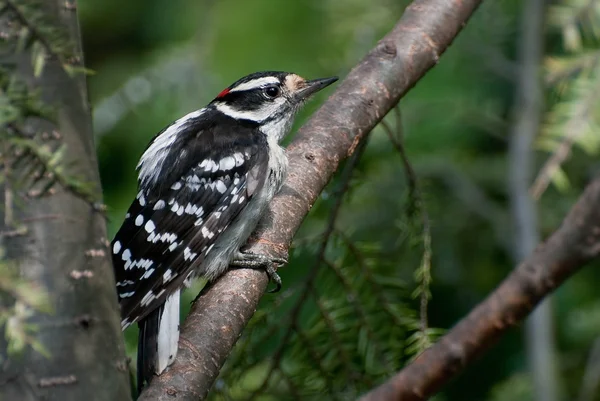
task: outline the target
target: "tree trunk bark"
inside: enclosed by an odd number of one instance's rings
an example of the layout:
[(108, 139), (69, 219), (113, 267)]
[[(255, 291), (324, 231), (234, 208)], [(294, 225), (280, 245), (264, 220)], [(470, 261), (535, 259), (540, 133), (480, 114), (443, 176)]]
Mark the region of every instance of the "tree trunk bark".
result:
[[(89, 187), (95, 198), (83, 196), (72, 185), (56, 183), (46, 195), (37, 197), (28, 192), (23, 182), (5, 180), (3, 209), (22, 229), (18, 235), (4, 236), (3, 247), (6, 251), (6, 265), (17, 265), (21, 277), (30, 285), (45, 289), (52, 312), (48, 314), (33, 311), (27, 322), (37, 325), (31, 338), (47, 351), (47, 356), (29, 347), (19, 357), (7, 356), (5, 347), (0, 347), (0, 400), (42, 400), (79, 401), (87, 399), (114, 401), (131, 399), (125, 348), (120, 328), (118, 307), (109, 255), (105, 219), (101, 209), (101, 190), (84, 75), (80, 73), (67, 73), (64, 66), (83, 66), (82, 55), (75, 3), (63, 0), (39, 1), (46, 20), (56, 29), (64, 31), (72, 58), (63, 59), (50, 51), (40, 76), (36, 77), (32, 67), (31, 51), (0, 55), (0, 62), (14, 61), (16, 78), (26, 81), (28, 88), (40, 90), (42, 101), (56, 111), (55, 125), (39, 118), (24, 120), (25, 131), (36, 130), (35, 145), (52, 147), (67, 146), (60, 164), (69, 177), (74, 177)], [(2, 16), (18, 24), (35, 28), (31, 21), (24, 21), (18, 12), (25, 2), (6, 1), (8, 11)], [(9, 176), (15, 177), (22, 173), (16, 166)], [(7, 167), (3, 173), (10, 174)], [(41, 30), (35, 33), (41, 37)]]

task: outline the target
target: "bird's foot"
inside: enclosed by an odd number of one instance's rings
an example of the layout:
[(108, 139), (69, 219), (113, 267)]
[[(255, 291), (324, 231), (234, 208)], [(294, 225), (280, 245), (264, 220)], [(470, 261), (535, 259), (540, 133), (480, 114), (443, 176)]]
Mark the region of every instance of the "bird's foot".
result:
[(264, 270), (267, 274), (269, 280), (275, 283), (275, 288), (268, 291), (268, 292), (273, 293), (278, 292), (282, 286), (282, 282), (280, 277), (277, 273), (275, 267), (281, 267), (289, 262), (284, 258), (274, 258), (259, 254), (238, 252), (230, 263), (230, 266), (237, 268), (244, 268)]

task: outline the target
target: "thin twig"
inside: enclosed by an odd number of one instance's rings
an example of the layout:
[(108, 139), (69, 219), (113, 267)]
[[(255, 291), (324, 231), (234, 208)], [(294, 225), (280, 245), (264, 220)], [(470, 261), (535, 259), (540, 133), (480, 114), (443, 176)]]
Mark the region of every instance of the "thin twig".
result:
[[(338, 331), (335, 327), (334, 323), (322, 301), (321, 300), (320, 295), (313, 286), (311, 289), (316, 304), (320, 314), (332, 337), (332, 341), (339, 355), (342, 360), (344, 369), (347, 374), (345, 376), (351, 381), (359, 380), (363, 377), (361, 374), (352, 368), (352, 362), (350, 356), (344, 347)], [(367, 385), (371, 385), (367, 383)]]
[(410, 216), (418, 206), (420, 199), (416, 174), (409, 160), (404, 147), (403, 132), (401, 121), (400, 109), (397, 105), (394, 109), (396, 113), (396, 123), (397, 125), (395, 134), (388, 122), (383, 119), (380, 123), (387, 135), (390, 141), (401, 157), (408, 187), (408, 194), (409, 202), (407, 208), (407, 212)]
[(51, 44), (47, 39), (37, 28), (36, 24), (28, 20), (26, 15), (20, 10), (18, 5), (11, 0), (4, 0), (6, 5), (13, 13), (22, 24), (27, 27), (32, 34), (44, 47), (50, 56), (56, 58), (62, 65), (63, 61), (57, 52), (53, 48)]
[(595, 106), (598, 102), (600, 91), (600, 79), (597, 78), (597, 83), (594, 88), (589, 88), (587, 98), (579, 103), (574, 114), (567, 123), (565, 129), (565, 134), (561, 142), (555, 151), (542, 167), (530, 189), (531, 196), (535, 199), (538, 200), (546, 190), (554, 175), (569, 156), (573, 145), (579, 136), (585, 131), (585, 127), (590, 119)]
[(290, 324), (283, 336), (274, 354), (269, 370), (261, 384), (250, 396), (248, 400), (251, 401), (259, 394), (265, 390), (272, 375), (277, 368), (278, 370), (285, 349), (290, 338), (294, 331), (297, 319), (310, 293), (324, 259), (325, 252), (329, 243), (330, 238), (335, 229), (335, 224), (343, 202), (344, 194), (348, 191), (353, 172), (359, 161), (366, 147), (367, 139), (360, 143), (360, 145), (351, 158), (347, 163), (340, 177), (341, 184), (335, 195), (335, 201), (330, 213), (329, 218), (318, 249), (315, 262), (312, 267), (308, 272), (307, 277), (303, 286), (303, 290), (289, 314), (289, 320)]
[(300, 400), (302, 399), (301, 395), (300, 390), (296, 384), (293, 381), (292, 377), (291, 377), (283, 371), (282, 367), (281, 369), (279, 369), (281, 375), (287, 383), (288, 389), (291, 395), (293, 400)]
[(298, 322), (293, 322), (294, 331), (298, 338), (305, 348), (306, 352), (313, 364), (320, 370), (321, 376), (325, 381), (325, 385), (329, 398), (335, 400), (339, 400), (338, 395), (334, 389), (331, 377), (333, 372), (328, 372), (325, 368), (322, 363), (323, 358), (317, 352), (311, 342), (304, 333), (301, 327), (296, 323)]
[[(363, 307), (359, 298), (355, 296), (352, 284), (341, 271), (341, 269), (334, 263), (325, 259), (324, 258), (323, 263), (328, 266), (338, 279), (342, 286), (343, 291), (347, 294), (347, 297), (357, 315), (359, 327), (364, 329), (370, 342), (374, 347), (378, 344), (377, 333), (371, 329), (368, 318), (368, 314)], [(381, 357), (381, 361), (378, 361), (385, 364), (385, 368), (388, 372), (392, 370), (393, 366), (384, 351), (379, 351), (379, 347), (377, 346), (375, 353)]]
[(423, 250), (422, 261), (417, 271), (419, 284), (418, 292), (420, 295), (420, 330), (426, 336), (428, 325), (428, 301), (430, 296), (429, 287), (431, 280), (431, 258), (432, 254), (431, 239), (431, 229), (429, 216), (424, 204), (416, 173), (411, 163), (405, 150), (404, 141), (404, 132), (402, 124), (401, 113), (399, 106), (395, 106), (394, 110), (396, 117), (396, 128), (395, 133), (387, 122), (384, 119), (381, 124), (388, 136), (392, 144), (398, 152), (402, 161), (406, 179), (408, 184), (409, 202), (407, 209), (407, 213), (410, 217), (414, 212), (420, 213), (423, 230), (422, 236)]
[(404, 324), (390, 306), (392, 303), (387, 297), (383, 289), (374, 276), (370, 268), (367, 266), (361, 251), (359, 250), (357, 246), (350, 237), (340, 230), (336, 230), (336, 234), (348, 249), (357, 262), (362, 274), (365, 278), (365, 280), (372, 288), (372, 294), (376, 297), (377, 301), (382, 307), (392, 318), (394, 324), (401, 328)]

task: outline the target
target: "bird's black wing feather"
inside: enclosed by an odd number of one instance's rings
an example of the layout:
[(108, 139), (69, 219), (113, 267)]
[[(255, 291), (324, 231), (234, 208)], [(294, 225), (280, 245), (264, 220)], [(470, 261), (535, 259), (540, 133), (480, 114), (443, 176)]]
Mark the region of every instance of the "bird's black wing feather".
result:
[(239, 126), (235, 133), (225, 132), (227, 124), (205, 125), (201, 123), (188, 124), (176, 139), (186, 142), (176, 146), (166, 158), (167, 168), (162, 174), (170, 178), (147, 188), (142, 187), (128, 211), (127, 217), (112, 243), (113, 261), (124, 327), (143, 318), (150, 312), (162, 304), (168, 295), (181, 286), (194, 267), (200, 265), (220, 235), (262, 187), (267, 174), (268, 158), (266, 140), (260, 132), (249, 127)]

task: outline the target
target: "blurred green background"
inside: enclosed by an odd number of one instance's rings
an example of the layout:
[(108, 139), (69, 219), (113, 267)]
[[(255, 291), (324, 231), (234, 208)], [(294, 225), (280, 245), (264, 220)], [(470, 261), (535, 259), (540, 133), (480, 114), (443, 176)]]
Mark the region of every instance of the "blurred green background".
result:
[[(284, 292), (264, 297), (262, 305), (234, 351), (212, 393), (212, 399), (352, 399), (387, 378), (477, 304), (513, 269), (513, 240), (508, 183), (510, 159), (507, 150), (517, 84), (515, 55), (520, 36), (521, 1), (506, 0), (485, 2), (435, 68), (400, 102), (406, 151), (417, 174), (431, 228), (431, 286), (420, 286), (413, 273), (423, 270), (422, 212), (407, 212), (407, 185), (400, 157), (381, 127), (376, 128), (355, 172), (326, 252), (326, 262), (315, 267), (317, 249), (341, 182), (336, 177), (314, 207), (294, 242), (289, 265), (281, 270)], [(137, 191), (135, 166), (148, 141), (168, 123), (210, 101), (219, 91), (243, 75), (260, 70), (288, 70), (309, 78), (346, 74), (376, 42), (392, 28), (409, 2), (388, 0), (136, 0), (82, 0), (78, 2), (87, 67), (95, 71), (89, 82), (105, 201), (109, 207), (109, 228), (112, 238)], [(556, 228), (589, 179), (600, 170), (597, 155), (600, 139), (596, 129), (599, 13), (594, 1), (564, 1), (551, 4), (545, 32), (547, 60), (539, 70), (561, 78), (545, 85), (544, 126), (537, 139), (536, 172), (564, 138), (564, 128), (578, 106), (589, 105), (584, 131), (576, 138), (571, 155), (538, 203), (539, 231), (544, 238)], [(599, 271), (587, 267), (556, 292), (552, 305), (555, 360), (561, 400), (575, 400), (581, 393), (588, 361), (599, 363), (592, 349), (600, 331)], [(499, 344), (440, 393), (435, 400), (531, 400), (534, 395), (522, 330), (514, 329)], [(430, 293), (428, 326), (440, 330), (419, 331), (419, 294), (428, 289)], [(299, 126), (327, 95), (328, 90), (307, 106), (295, 125)], [(128, 349), (134, 356), (136, 335), (134, 328), (127, 332)], [(316, 278), (306, 292), (307, 276)], [(386, 119), (394, 127), (393, 115)]]

